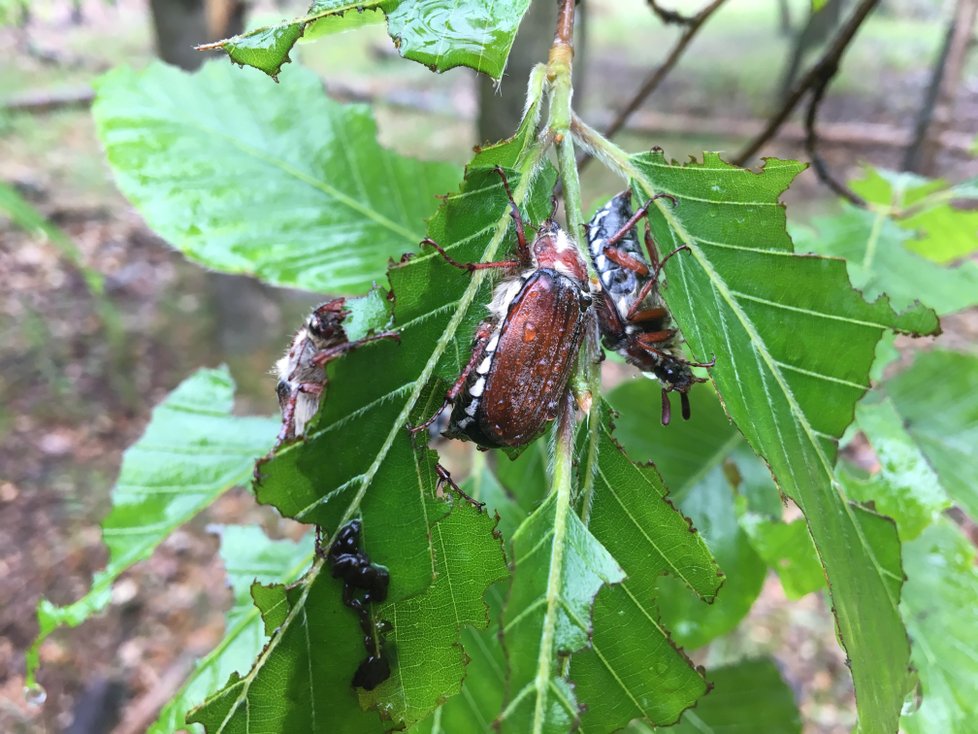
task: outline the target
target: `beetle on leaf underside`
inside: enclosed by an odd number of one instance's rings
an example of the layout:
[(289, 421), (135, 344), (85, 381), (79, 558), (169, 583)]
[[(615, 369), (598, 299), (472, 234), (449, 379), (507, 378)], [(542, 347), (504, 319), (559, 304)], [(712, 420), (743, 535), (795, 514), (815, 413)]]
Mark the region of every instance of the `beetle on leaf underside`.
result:
[[(601, 292), (597, 294), (596, 313), (605, 347), (622, 355), (628, 363), (654, 375), (662, 385), (662, 423), (667, 426), (671, 418), (670, 391), (679, 392), (683, 419), (689, 420), (691, 411), (688, 395), (693, 385), (707, 380), (692, 374), (690, 367), (713, 367), (715, 359), (708, 363), (692, 362), (682, 357), (678, 345), (678, 330), (671, 327), (671, 317), (658, 292), (659, 279), (665, 262), (672, 256), (690, 248), (685, 244), (658, 258), (647, 218), (650, 205), (658, 198), (668, 198), (674, 206), (676, 202), (670, 194), (659, 194), (648, 200), (634, 215), (631, 210), (630, 192), (626, 190), (615, 196), (593, 216), (586, 229), (590, 253), (601, 283)], [(649, 259), (647, 263), (638, 243), (636, 224), (644, 216), (646, 220), (644, 245)]]

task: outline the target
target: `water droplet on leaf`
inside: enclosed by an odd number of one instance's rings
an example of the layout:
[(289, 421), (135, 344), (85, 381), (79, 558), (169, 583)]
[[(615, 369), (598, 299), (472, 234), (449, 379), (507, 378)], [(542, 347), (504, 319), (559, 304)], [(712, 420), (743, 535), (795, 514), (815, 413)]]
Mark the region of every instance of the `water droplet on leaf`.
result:
[(24, 687), (24, 697), (28, 704), (35, 706), (39, 706), (45, 703), (47, 696), (46, 690), (42, 686), (35, 684), (36, 685)]

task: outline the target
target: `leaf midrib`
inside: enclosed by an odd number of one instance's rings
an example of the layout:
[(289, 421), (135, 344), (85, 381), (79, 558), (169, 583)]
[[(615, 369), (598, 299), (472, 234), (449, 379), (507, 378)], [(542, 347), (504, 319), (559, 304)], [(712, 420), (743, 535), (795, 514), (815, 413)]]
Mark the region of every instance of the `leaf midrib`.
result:
[[(212, 128), (191, 119), (183, 121), (187, 128), (195, 129), (205, 138), (209, 136), (220, 138), (246, 155), (264, 164), (277, 169), (329, 197), (345, 205), (356, 213), (401, 237), (411, 240), (420, 240), (421, 235), (410, 231), (394, 221), (363, 205), (355, 199), (337, 189), (297, 168), (285, 161), (265, 154), (259, 149), (234, 136), (230, 135), (219, 129)], [(381, 146), (378, 142), (374, 141), (377, 146), (376, 150), (382, 156), (388, 156), (391, 152)]]

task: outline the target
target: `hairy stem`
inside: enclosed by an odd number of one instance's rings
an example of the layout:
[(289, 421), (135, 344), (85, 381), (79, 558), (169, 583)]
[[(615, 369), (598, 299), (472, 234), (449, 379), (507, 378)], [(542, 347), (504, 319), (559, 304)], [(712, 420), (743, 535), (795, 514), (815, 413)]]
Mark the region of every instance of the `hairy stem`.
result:
[(562, 0), (559, 12), (556, 31), (547, 67), (548, 78), (551, 85), (551, 107), (549, 125), (550, 134), (556, 145), (559, 170), (568, 228), (575, 242), (582, 234), (584, 221), (581, 209), (580, 184), (570, 127), (572, 116), (572, 94), (574, 0)]

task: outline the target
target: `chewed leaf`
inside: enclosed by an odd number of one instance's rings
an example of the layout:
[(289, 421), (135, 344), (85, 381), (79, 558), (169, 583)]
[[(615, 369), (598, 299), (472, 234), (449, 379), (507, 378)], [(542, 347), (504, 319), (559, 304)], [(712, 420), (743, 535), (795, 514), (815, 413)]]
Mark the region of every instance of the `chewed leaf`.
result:
[(253, 602), (251, 594), (252, 585), (258, 582), (284, 584), (293, 582), (311, 564), (313, 549), (312, 533), (307, 534), (298, 544), (285, 540), (270, 540), (259, 527), (224, 526), (217, 528), (221, 540), (220, 552), (234, 596), (233, 605), (226, 617), (225, 634), (219, 645), (198, 661), (193, 671), (177, 693), (165, 706), (147, 734), (163, 734), (181, 729), (187, 712), (221, 687), (232, 673), (245, 674), (264, 645), (266, 634), (259, 611)]
[(702, 539), (691, 527), (689, 521), (666, 498), (666, 490), (655, 468), (635, 465), (617, 446), (606, 421), (591, 427), (597, 438), (597, 465), (593, 475), (593, 498), (588, 516), (588, 528), (620, 564), (627, 577), (621, 584), (602, 589), (594, 604), (591, 647), (573, 656), (570, 671), (577, 696), (587, 707), (581, 719), (585, 730), (614, 731), (636, 717), (664, 726), (672, 722), (708, 690), (702, 674), (674, 644), (656, 609), (662, 574), (667, 574), (675, 580), (670, 591), (712, 602), (722, 582), (715, 562)]
[(495, 78), (500, 78), (521, 20), (531, 0), (370, 0), (351, 2), (345, 0), (314, 0), (305, 15), (203, 46), (202, 49), (223, 48), (234, 62), (260, 69), (274, 78), (288, 61), (291, 49), (307, 29), (313, 37), (325, 35), (341, 28), (345, 30), (376, 21), (377, 10), (387, 15), (388, 31), (400, 54), (440, 72), (460, 66), (466, 66)]
[[(272, 587), (256, 597), (268, 627), (275, 632), (247, 675), (233, 675), (225, 688), (192, 713), (192, 721), (202, 723), (212, 732), (302, 731), (317, 734), (376, 732), (388, 730), (391, 720), (406, 727), (424, 718), (436, 705), (459, 690), (464, 672), (464, 656), (459, 640), (463, 627), (484, 628), (489, 621), (483, 597), (491, 584), (506, 573), (500, 542), (493, 534), (493, 521), (463, 501), (431, 528), (435, 549), (435, 580), (424, 593), (407, 600), (373, 606), (372, 619), (389, 623), (381, 647), (391, 666), (391, 676), (369, 693), (350, 684), (365, 655), (363, 636), (356, 614), (343, 603), (343, 582), (333, 578), (323, 560), (316, 561), (307, 575), (292, 587)], [(413, 671), (429, 671), (421, 678)], [(280, 706), (284, 695), (290, 705)], [(384, 725), (378, 711), (389, 721)]]
[[(350, 679), (363, 655), (363, 633), (345, 633), (353, 616), (338, 600), (341, 590), (320, 564), (286, 596), (274, 589), (256, 589), (256, 599), (267, 605), (266, 622), (279, 628), (248, 675), (232, 681), (195, 714), (199, 720), (248, 732), (248, 712), (273, 710), (273, 716), (287, 717), (274, 706), (283, 696), (282, 670), (289, 671), (283, 690), (297, 704), (295, 731), (373, 731), (377, 714), (363, 712), (361, 706), (373, 707), (406, 726), (420, 720), (445, 698), (459, 690), (464, 673), (460, 626), (483, 626), (487, 620), (482, 600), (485, 589), (503, 572), (500, 543), (492, 524), (449, 491), (452, 502), (439, 496), (434, 454), (407, 430), (409, 422), (435, 408), (441, 380), (456, 375), (470, 348), (472, 330), (484, 318), (491, 280), (454, 269), (438, 256), (427, 253), (390, 267), (394, 323), (401, 340), (385, 340), (364, 346), (327, 365), (329, 380), (320, 411), (301, 441), (286, 445), (259, 467), (258, 500), (275, 505), (282, 514), (324, 528), (327, 544), (341, 526), (356, 516), (362, 522), (362, 548), (372, 562), (387, 567), (390, 579), (387, 601), (376, 613), (392, 624), (386, 638), (393, 647), (390, 678), (370, 693), (353, 694)], [(513, 243), (510, 212), (499, 177), (491, 170), (471, 168), (461, 191), (446, 198), (428, 231), (461, 261), (500, 257)], [(511, 175), (515, 195), (537, 222), (548, 212), (553, 170), (548, 168), (538, 180)], [(432, 668), (421, 683), (407, 669)], [(314, 711), (330, 711), (328, 718), (309, 719)]]
[[(796, 255), (785, 231), (784, 209), (777, 199), (803, 165), (769, 159), (760, 174), (725, 164), (717, 154), (707, 154), (702, 164), (670, 165), (659, 152), (634, 157), (636, 188), (645, 198), (662, 191), (676, 197), (676, 207), (660, 199), (652, 219), (658, 247), (667, 252), (685, 243), (692, 249), (667, 262), (664, 296), (695, 359), (718, 358), (710, 372), (726, 410), (756, 452), (766, 460), (782, 489), (804, 512), (829, 581), (840, 637), (850, 659), (862, 732), (893, 732), (909, 682), (909, 646), (898, 609), (901, 579), (899, 543), (894, 528), (878, 516), (848, 503), (833, 474), (838, 439), (853, 417), (855, 403), (867, 390), (875, 348), (885, 329), (924, 334), (939, 330), (935, 313), (918, 305), (897, 315), (884, 297), (869, 304), (850, 286), (843, 261)], [(869, 614), (874, 625), (860, 623)]]

